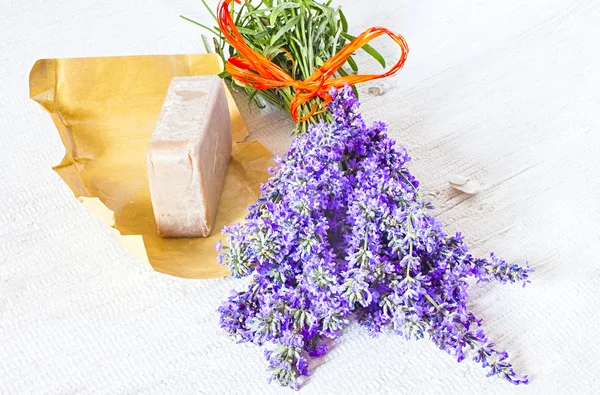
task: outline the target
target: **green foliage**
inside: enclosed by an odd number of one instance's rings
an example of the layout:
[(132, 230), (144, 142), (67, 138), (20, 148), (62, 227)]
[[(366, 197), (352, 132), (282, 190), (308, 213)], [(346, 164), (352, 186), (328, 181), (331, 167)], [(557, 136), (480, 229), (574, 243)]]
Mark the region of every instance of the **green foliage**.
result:
[[(332, 0), (321, 2), (310, 0), (253, 0), (244, 2), (232, 12), (236, 26), (250, 48), (266, 57), (284, 70), (296, 80), (304, 80), (333, 56), (353, 38), (348, 32), (348, 22), (340, 7), (331, 7)], [(289, 113), (291, 99), (295, 93), (294, 88), (280, 88), (258, 91), (235, 80), (231, 80), (232, 87), (242, 87), (259, 106), (262, 106), (259, 97)], [(237, 51), (227, 43), (220, 31), (218, 26), (210, 27), (182, 16), (182, 18), (199, 26), (214, 36), (213, 42), (215, 51), (225, 61), (231, 56), (237, 56)], [(309, 126), (322, 120), (330, 121), (328, 113), (315, 114), (306, 122), (297, 125), (296, 133), (303, 134)], [(358, 66), (353, 58), (349, 57), (345, 65), (336, 72), (336, 78), (358, 73)], [(315, 104), (320, 104), (321, 98), (315, 98), (300, 109), (299, 117), (307, 115)], [(385, 67), (385, 62), (382, 56), (370, 46), (364, 46), (364, 50)], [(203, 3), (216, 22), (215, 13), (204, 0)], [(231, 79), (228, 73), (224, 72), (221, 77)]]

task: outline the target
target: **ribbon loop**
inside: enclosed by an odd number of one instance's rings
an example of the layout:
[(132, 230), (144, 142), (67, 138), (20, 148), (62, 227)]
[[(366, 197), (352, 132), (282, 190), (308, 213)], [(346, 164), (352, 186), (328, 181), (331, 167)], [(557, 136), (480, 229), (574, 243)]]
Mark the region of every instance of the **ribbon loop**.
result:
[[(327, 103), (329, 98), (328, 93), (331, 88), (337, 88), (387, 77), (396, 73), (404, 66), (409, 50), (405, 39), (400, 35), (382, 27), (371, 27), (354, 39), (320, 67), (309, 77), (303, 81), (296, 80), (283, 70), (263, 55), (255, 52), (248, 46), (235, 25), (229, 5), (234, 1), (240, 5), (242, 0), (221, 0), (218, 9), (218, 23), (222, 33), (232, 47), (236, 49), (240, 55), (228, 59), (225, 66), (226, 71), (230, 73), (232, 77), (242, 83), (258, 90), (265, 90), (273, 88), (292, 87), (296, 90), (290, 104), (290, 112), (294, 121), (299, 122), (298, 114), (302, 105), (319, 96)], [(386, 72), (382, 74), (349, 75), (344, 77), (332, 78), (338, 69), (343, 66), (352, 53), (361, 48), (372, 40), (383, 35), (387, 35), (398, 44), (401, 50), (400, 58), (395, 65)], [(307, 116), (301, 117), (300, 122), (304, 122), (318, 111), (316, 104)]]

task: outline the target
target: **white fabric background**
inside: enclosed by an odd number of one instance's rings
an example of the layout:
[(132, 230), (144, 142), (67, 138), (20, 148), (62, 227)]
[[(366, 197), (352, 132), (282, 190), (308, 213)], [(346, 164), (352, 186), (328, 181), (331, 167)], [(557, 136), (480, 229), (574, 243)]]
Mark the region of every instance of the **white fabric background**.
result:
[[(354, 325), (322, 360), (302, 390), (302, 394), (374, 393), (449, 394), (590, 394), (599, 392), (600, 254), (600, 136), (600, 4), (594, 1), (550, 0), (477, 2), (463, 0), (450, 2), (394, 0), (379, 1), (337, 0), (346, 10), (354, 33), (376, 23), (404, 33), (412, 49), (405, 69), (389, 81), (390, 89), (384, 96), (370, 97), (361, 85), (364, 116), (389, 122), (392, 135), (413, 153), (412, 170), (435, 197), (436, 213), (450, 231), (462, 230), (475, 253), (486, 254), (491, 250), (516, 263), (529, 260), (536, 270), (530, 286), (477, 285), (472, 288), (471, 307), (500, 346), (510, 352), (516, 369), (531, 376), (530, 386), (515, 387), (501, 380), (485, 378), (484, 371), (469, 360), (459, 364), (427, 341), (409, 342), (389, 334), (373, 340)], [(233, 343), (218, 327), (217, 305), (238, 282), (234, 280), (186, 281), (156, 273), (125, 253), (102, 224), (79, 204), (51, 168), (60, 161), (64, 150), (49, 117), (28, 96), (28, 71), (37, 58), (201, 52), (200, 29), (177, 18), (180, 13), (208, 21), (199, 0), (55, 0), (1, 0), (0, 13), (0, 394), (38, 393), (251, 394), (290, 393), (266, 382), (262, 349)], [(291, 123), (278, 111), (249, 110), (241, 98), (240, 105), (253, 139), (258, 139), (279, 155), (286, 151)], [(445, 180), (451, 172), (472, 176), (485, 187), (476, 198), (451, 191)], [(374, 43), (391, 59), (398, 53), (390, 41)], [(359, 55), (363, 71), (379, 71), (372, 59)]]

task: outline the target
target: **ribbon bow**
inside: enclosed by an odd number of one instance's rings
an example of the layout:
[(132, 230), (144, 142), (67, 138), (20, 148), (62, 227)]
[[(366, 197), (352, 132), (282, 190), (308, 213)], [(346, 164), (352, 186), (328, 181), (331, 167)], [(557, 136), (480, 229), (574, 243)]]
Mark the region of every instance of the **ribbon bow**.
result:
[[(408, 53), (408, 46), (404, 38), (400, 35), (382, 27), (371, 27), (353, 40), (319, 68), (315, 69), (314, 73), (304, 81), (295, 80), (281, 68), (262, 55), (252, 50), (246, 43), (235, 25), (229, 6), (232, 1), (241, 4), (241, 0), (221, 0), (218, 9), (218, 22), (221, 32), (227, 40), (241, 55), (232, 57), (226, 61), (225, 69), (232, 77), (240, 82), (258, 90), (263, 90), (282, 87), (293, 87), (296, 92), (290, 103), (290, 112), (294, 121), (298, 123), (298, 113), (301, 106), (315, 97), (319, 97), (324, 100), (324, 105), (331, 101), (328, 93), (331, 88), (339, 88), (346, 86), (387, 77), (396, 73), (404, 66)], [(397, 63), (388, 71), (382, 74), (374, 74), (354, 75), (336, 78), (331, 78), (334, 74), (346, 61), (352, 53), (374, 39), (383, 35), (387, 35), (397, 43), (401, 50), (401, 56)], [(307, 116), (300, 119), (302, 123), (316, 113), (316, 104)]]

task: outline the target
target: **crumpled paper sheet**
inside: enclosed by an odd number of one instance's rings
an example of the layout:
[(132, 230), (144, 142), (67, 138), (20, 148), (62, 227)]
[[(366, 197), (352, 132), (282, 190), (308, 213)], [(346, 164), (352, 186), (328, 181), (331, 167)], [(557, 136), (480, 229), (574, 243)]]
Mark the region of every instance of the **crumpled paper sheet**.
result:
[[(115, 229), (114, 235), (121, 245), (135, 256), (150, 263), (157, 271), (184, 278), (215, 278), (229, 275), (228, 270), (217, 263), (214, 247), (217, 241), (224, 238), (220, 231), (223, 226), (244, 219), (248, 205), (256, 201), (260, 193), (260, 185), (268, 179), (268, 167), (272, 165), (270, 152), (258, 142), (242, 142), (249, 134), (232, 97), (228, 94), (233, 130), (233, 152), (213, 232), (209, 238), (168, 239), (160, 237), (157, 232), (150, 198), (146, 168), (146, 151), (172, 77), (217, 74), (222, 70), (222, 62), (216, 54), (201, 55), (169, 55), (56, 59), (38, 60), (30, 72), (30, 96), (50, 113), (66, 150), (65, 158), (54, 169), (89, 210)], [(110, 219), (114, 212), (114, 225)]]

